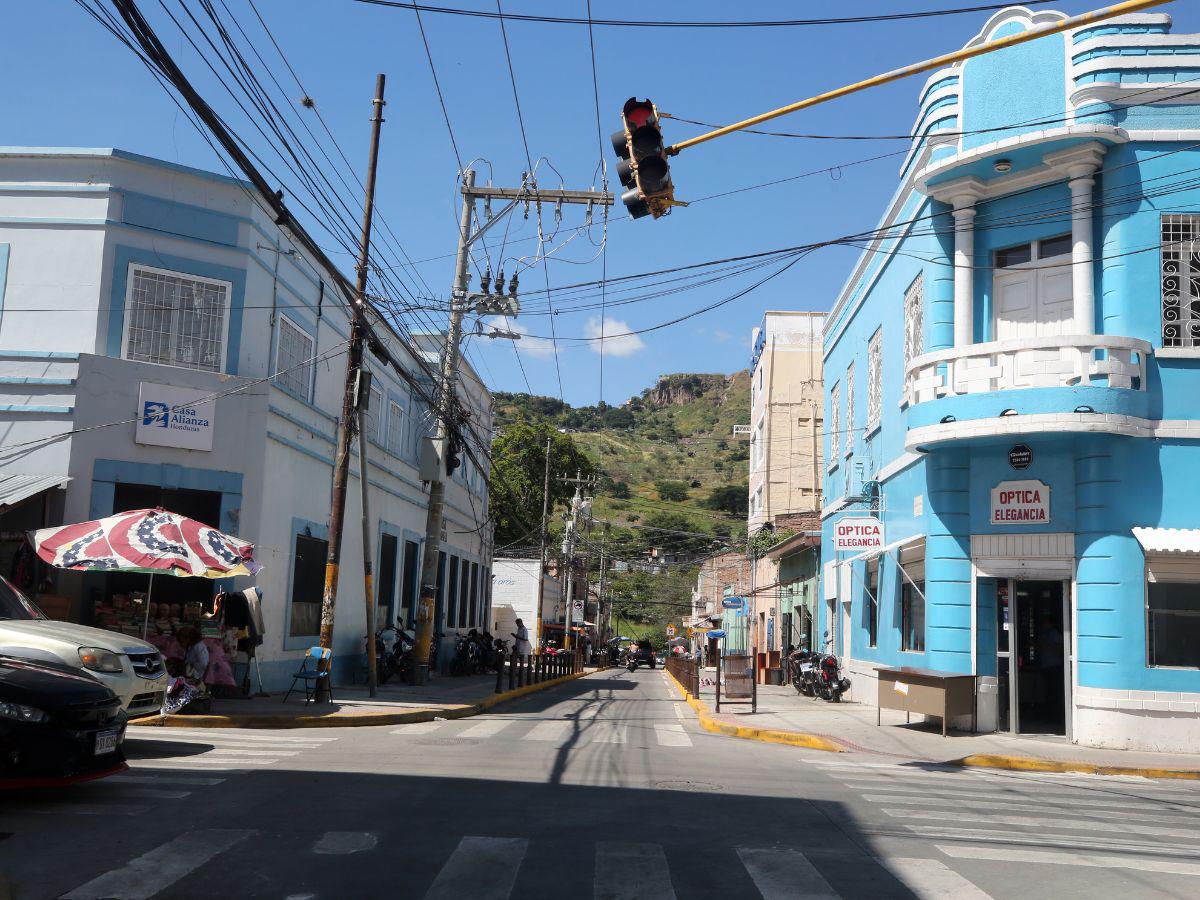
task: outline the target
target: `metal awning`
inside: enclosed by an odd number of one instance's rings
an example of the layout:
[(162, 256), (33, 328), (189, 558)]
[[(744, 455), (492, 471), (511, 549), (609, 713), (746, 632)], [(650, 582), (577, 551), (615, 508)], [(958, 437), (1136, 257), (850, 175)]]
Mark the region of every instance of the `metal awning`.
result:
[(54, 488), (63, 488), (71, 480), (70, 476), (59, 474), (14, 474), (0, 477), (0, 512), (46, 490)]
[(846, 559), (841, 560), (839, 564), (843, 565), (874, 557), (900, 548), (916, 542), (925, 539), (926, 535), (920, 534), (910, 536), (890, 543), (880, 548), (868, 550)]
[(1145, 551), (1160, 553), (1179, 553), (1200, 554), (1200, 529), (1147, 527), (1133, 527), (1132, 532)]

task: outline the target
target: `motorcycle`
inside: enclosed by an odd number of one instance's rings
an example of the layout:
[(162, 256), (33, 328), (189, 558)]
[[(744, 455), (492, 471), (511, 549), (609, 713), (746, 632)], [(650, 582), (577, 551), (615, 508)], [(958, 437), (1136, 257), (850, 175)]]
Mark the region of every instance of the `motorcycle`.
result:
[(633, 653), (628, 653), (626, 660), (626, 668), (630, 673), (635, 672), (638, 666), (639, 662), (637, 655)]
[(815, 696), (815, 675), (820, 655), (807, 650), (798, 650), (789, 655), (789, 667), (790, 681), (800, 695), (810, 697)]
[(397, 624), (387, 626), (376, 633), (377, 679), (379, 684), (385, 684), (394, 677), (408, 678), (412, 669), (412, 648), (416, 640)]
[[(804, 696), (817, 697), (828, 702), (840, 702), (842, 694), (850, 689), (850, 679), (841, 676), (837, 657), (831, 653), (801, 650), (793, 653), (789, 658), (789, 665), (792, 683), (798, 693)], [(827, 641), (826, 648), (832, 643)]]

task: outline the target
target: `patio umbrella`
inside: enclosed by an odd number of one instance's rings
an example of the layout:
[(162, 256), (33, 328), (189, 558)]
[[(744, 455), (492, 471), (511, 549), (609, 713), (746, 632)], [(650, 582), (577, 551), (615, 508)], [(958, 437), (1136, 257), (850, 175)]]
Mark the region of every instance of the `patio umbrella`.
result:
[(239, 575), (254, 575), (263, 568), (253, 559), (253, 545), (192, 519), (161, 509), (144, 509), (119, 513), (103, 519), (33, 531), (30, 536), (37, 555), (49, 565), (75, 571), (108, 572), (143, 572), (150, 575), (142, 637), (147, 635), (150, 599), (155, 574), (179, 577), (201, 577), (215, 579)]

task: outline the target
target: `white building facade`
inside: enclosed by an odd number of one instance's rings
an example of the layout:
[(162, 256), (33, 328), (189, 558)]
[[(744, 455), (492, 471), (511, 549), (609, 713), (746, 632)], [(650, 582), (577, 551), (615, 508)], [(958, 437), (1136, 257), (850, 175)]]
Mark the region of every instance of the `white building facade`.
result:
[[(18, 529), (101, 517), (126, 509), (162, 506), (204, 521), (255, 543), (266, 631), (259, 657), (267, 689), (284, 685), (318, 635), (337, 424), (345, 375), (348, 311), (326, 275), (301, 256), (241, 181), (117, 150), (10, 150), (0, 152), (0, 487), (14, 485), (0, 501), (0, 563), (12, 558)], [(433, 422), (428, 407), (396, 372), (367, 354), (373, 376), (367, 470), (379, 622), (412, 620), (417, 599), (428, 493), (418, 474), (419, 449)], [(447, 486), (447, 516), (442, 542), (438, 620), (446, 651), (456, 633), (488, 622), (491, 551), (485, 472), (467, 457)], [(367, 626), (363, 590), (357, 455), (351, 467), (334, 645), (335, 674), (344, 681), (360, 670)], [(89, 624), (115, 595), (144, 589), (145, 577), (45, 572), (51, 592), (69, 599), (69, 618)], [(431, 387), (442, 337), (427, 332), (404, 340), (380, 317), (376, 328), (413, 377)], [(490, 445), (492, 399), (477, 375), (464, 363), (458, 392), (476, 432)], [(195, 579), (158, 579), (153, 600), (164, 603), (208, 598), (215, 586)], [(195, 400), (192, 414), (167, 422), (155, 412)]]

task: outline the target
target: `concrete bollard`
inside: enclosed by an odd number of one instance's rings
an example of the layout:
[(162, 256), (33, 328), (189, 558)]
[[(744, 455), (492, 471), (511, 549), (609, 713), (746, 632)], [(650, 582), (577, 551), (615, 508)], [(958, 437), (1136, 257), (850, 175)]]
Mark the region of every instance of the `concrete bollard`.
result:
[(509, 660), (508, 673), (508, 689), (513, 690), (515, 686), (516, 663), (518, 658), (515, 647)]

